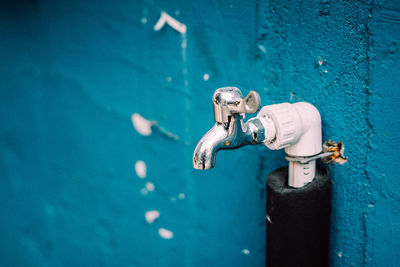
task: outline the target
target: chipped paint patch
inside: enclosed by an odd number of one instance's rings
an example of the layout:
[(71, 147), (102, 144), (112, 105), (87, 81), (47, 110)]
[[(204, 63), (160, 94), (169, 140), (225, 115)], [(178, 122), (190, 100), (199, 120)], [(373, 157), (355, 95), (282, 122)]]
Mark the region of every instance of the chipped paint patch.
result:
[(154, 221), (160, 217), (160, 212), (157, 210), (150, 210), (145, 213), (145, 219), (148, 224), (152, 224)]
[(146, 24), (147, 23), (147, 19), (148, 18), (145, 17), (141, 18), (141, 22), (142, 24)]
[(250, 250), (248, 249), (243, 249), (242, 252), (242, 254), (247, 255), (251, 254), (250, 253)]
[(137, 160), (135, 164), (135, 171), (138, 177), (142, 179), (144, 179), (147, 175), (147, 167), (145, 162), (141, 160)]
[(210, 77), (211, 76), (207, 73), (206, 72), (203, 76), (203, 80), (206, 81), (208, 81)]
[(147, 167), (145, 162), (141, 160), (138, 160), (135, 164), (135, 171), (136, 173), (139, 178), (144, 179), (147, 175)]
[(342, 252), (338, 252), (338, 257), (341, 258), (342, 256)]
[(174, 235), (173, 232), (164, 228), (160, 228), (158, 231), (159, 235), (164, 239), (172, 239)]
[(166, 130), (160, 126), (159, 126), (157, 121), (154, 121), (148, 120), (143, 117), (139, 114), (138, 113), (134, 113), (131, 117), (132, 123), (134, 127), (138, 133), (144, 136), (150, 136), (153, 132), (152, 128), (154, 127), (155, 128), (159, 130), (159, 132), (167, 137), (176, 141), (180, 139), (179, 138), (178, 136)]
[(179, 199), (181, 200), (185, 199), (185, 194), (184, 193), (180, 193), (178, 196)]
[(176, 135), (168, 131), (156, 124), (157, 127), (160, 133), (161, 133), (170, 139), (177, 141), (179, 140), (179, 136)]
[(134, 127), (138, 133), (144, 136), (148, 136), (152, 134), (152, 130), (151, 127), (156, 123), (146, 119), (139, 114), (138, 113), (134, 113), (133, 115), (132, 113), (131, 119)]
[(146, 182), (145, 186), (147, 190), (147, 191), (151, 192), (155, 190), (155, 185), (154, 184), (150, 182)]
[(140, 192), (141, 192), (141, 195), (148, 195), (148, 190), (146, 188), (142, 188)]
[(267, 53), (267, 51), (265, 47), (263, 45), (259, 44), (258, 47), (261, 52), (265, 54)]
[[(181, 45), (182, 49), (186, 49), (187, 47), (187, 43), (186, 34), (181, 35), (183, 36), (182, 39)], [(186, 74), (185, 71), (184, 69), (184, 74)], [(187, 73), (187, 70), (186, 71)]]
[(321, 67), (323, 63), (323, 62), (320, 58), (318, 61), (318, 63)]
[(161, 11), (161, 15), (158, 21), (157, 22), (154, 26), (154, 31), (158, 31), (162, 29), (163, 28), (165, 24), (167, 24), (172, 28), (178, 32), (182, 34), (185, 34), (187, 30), (187, 29), (186, 25), (180, 22), (165, 12), (163, 11)]

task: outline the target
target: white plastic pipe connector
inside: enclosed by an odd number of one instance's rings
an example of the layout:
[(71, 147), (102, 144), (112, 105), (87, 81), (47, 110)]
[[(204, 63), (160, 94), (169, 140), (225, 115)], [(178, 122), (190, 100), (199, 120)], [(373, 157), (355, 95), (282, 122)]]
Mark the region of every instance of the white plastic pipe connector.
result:
[[(285, 152), (292, 157), (308, 157), (316, 155), (322, 151), (321, 122), (321, 118), (319, 112), (312, 104), (305, 102), (299, 102), (294, 104), (286, 103), (264, 106), (259, 113), (257, 117), (262, 121), (272, 121), (274, 125), (275, 138), (264, 143), (270, 149), (275, 150), (285, 148)], [(304, 164), (297, 162), (289, 162), (288, 185), (294, 187), (301, 187), (310, 182), (314, 179), (316, 165), (314, 160)]]

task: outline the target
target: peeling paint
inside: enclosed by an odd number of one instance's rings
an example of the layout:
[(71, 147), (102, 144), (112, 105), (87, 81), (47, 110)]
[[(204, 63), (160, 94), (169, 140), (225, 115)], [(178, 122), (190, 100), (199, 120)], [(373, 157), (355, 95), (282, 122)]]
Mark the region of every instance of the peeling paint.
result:
[(147, 190), (147, 191), (151, 192), (155, 190), (155, 185), (154, 184), (150, 182), (146, 182), (145, 186)]
[(135, 171), (138, 177), (142, 179), (146, 178), (147, 174), (147, 167), (145, 162), (141, 160), (137, 160), (135, 164)]
[(250, 255), (250, 250), (248, 249), (243, 249), (242, 252), (242, 254), (246, 255)]
[(173, 17), (166, 13), (167, 12), (162, 11), (159, 19), (155, 25), (154, 26), (154, 31), (158, 31), (162, 29), (163, 28), (165, 24), (167, 24), (172, 28), (178, 32), (182, 34), (185, 34), (187, 29), (186, 25), (173, 18)]
[(152, 224), (154, 221), (160, 217), (160, 212), (157, 210), (150, 210), (145, 213), (145, 219), (148, 224)]
[(168, 131), (159, 125), (157, 121), (154, 121), (148, 120), (143, 117), (139, 114), (138, 113), (134, 113), (131, 117), (132, 123), (134, 127), (138, 133), (144, 136), (150, 136), (153, 132), (153, 128), (159, 129), (158, 130), (158, 132), (170, 139), (175, 140), (175, 141), (179, 140), (179, 136), (176, 135)]
[(174, 235), (175, 234), (171, 231), (164, 228), (160, 228), (158, 231), (159, 235), (164, 239), (172, 239)]
[(146, 188), (142, 188), (140, 191), (141, 195), (145, 196), (149, 194), (148, 190)]
[(155, 122), (147, 120), (139, 114), (138, 113), (134, 113), (133, 115), (132, 113), (131, 120), (132, 122), (134, 127), (138, 133), (144, 136), (148, 136), (152, 134), (152, 130), (151, 127), (156, 124)]

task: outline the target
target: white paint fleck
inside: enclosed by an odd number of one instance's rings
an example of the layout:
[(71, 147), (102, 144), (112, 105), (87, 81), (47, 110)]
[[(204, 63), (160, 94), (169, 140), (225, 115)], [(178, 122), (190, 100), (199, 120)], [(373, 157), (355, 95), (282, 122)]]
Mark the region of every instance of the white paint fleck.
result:
[(168, 76), (167, 78), (167, 82), (172, 82), (172, 77)]
[(146, 188), (142, 188), (141, 191), (141, 195), (148, 195), (148, 190)]
[(149, 182), (148, 181), (145, 185), (145, 186), (147, 190), (147, 191), (151, 192), (155, 190), (155, 185), (153, 183)]
[(327, 73), (328, 73), (328, 70), (325, 69), (324, 72)]
[[(188, 48), (187, 47), (187, 42), (186, 38), (183, 38), (181, 43), (181, 47), (184, 49)], [(187, 72), (186, 68), (185, 70), (184, 68), (184, 75), (186, 70), (186, 74)]]
[(242, 254), (247, 255), (251, 254), (250, 253), (249, 249), (243, 249), (242, 252)]
[(160, 212), (157, 210), (150, 210), (145, 213), (145, 218), (147, 222), (147, 223), (151, 224), (157, 219), (160, 217)]
[(185, 199), (185, 194), (184, 193), (180, 193), (178, 196), (179, 199), (181, 200)]
[(141, 18), (141, 22), (142, 24), (146, 24), (147, 23), (147, 19), (148, 18), (145, 17)]
[(152, 129), (153, 127), (158, 129), (160, 133), (166, 136), (171, 139), (176, 140), (174, 141), (180, 140), (178, 136), (166, 130), (160, 126), (159, 126), (157, 121), (151, 121), (146, 119), (139, 114), (138, 113), (134, 113), (131, 117), (132, 122), (134, 127), (138, 133), (144, 136), (150, 136), (152, 133)]
[(321, 67), (323, 63), (323, 62), (320, 58), (318, 61), (318, 63)]
[(148, 136), (152, 134), (152, 130), (151, 127), (156, 123), (146, 119), (139, 114), (138, 113), (134, 113), (133, 115), (132, 113), (131, 119), (134, 127), (138, 133), (144, 136)]
[(342, 251), (338, 252), (338, 257), (341, 258), (342, 256), (342, 252), (340, 252)]
[(135, 169), (136, 173), (139, 178), (144, 179), (147, 175), (147, 170), (146, 163), (144, 161), (140, 160), (136, 161), (135, 165)]
[(161, 133), (167, 137), (173, 140), (177, 141), (179, 140), (179, 136), (176, 135), (166, 130), (162, 127), (158, 125), (156, 125), (158, 129), (160, 132)]
[(164, 228), (160, 228), (158, 231), (159, 234), (162, 238), (167, 239), (172, 239), (174, 235), (173, 232)]
[(207, 73), (206, 72), (203, 76), (203, 80), (206, 81), (208, 81), (210, 77), (211, 76)]
[(161, 15), (158, 21), (157, 22), (154, 26), (154, 31), (158, 31), (162, 29), (163, 28), (165, 24), (167, 24), (172, 28), (182, 34), (185, 34), (187, 30), (187, 29), (186, 25), (180, 22), (168, 14), (164, 11), (161, 11)]
[(267, 50), (266, 50), (265, 46), (264, 46), (260, 44), (258, 46), (259, 50), (265, 54), (266, 54)]

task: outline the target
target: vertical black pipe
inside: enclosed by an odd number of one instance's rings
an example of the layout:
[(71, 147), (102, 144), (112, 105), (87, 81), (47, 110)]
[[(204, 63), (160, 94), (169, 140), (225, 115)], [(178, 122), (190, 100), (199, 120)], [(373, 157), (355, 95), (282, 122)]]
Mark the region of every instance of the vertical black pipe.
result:
[(287, 183), (288, 173), (288, 168), (284, 167), (276, 170), (269, 175), (267, 183), (267, 224), (266, 267), (275, 267), (279, 266), (286, 267), (323, 267), (329, 265), (329, 240), (331, 199), (331, 184), (327, 170), (325, 168), (317, 167), (316, 176), (312, 182), (301, 188), (295, 188), (289, 187)]

